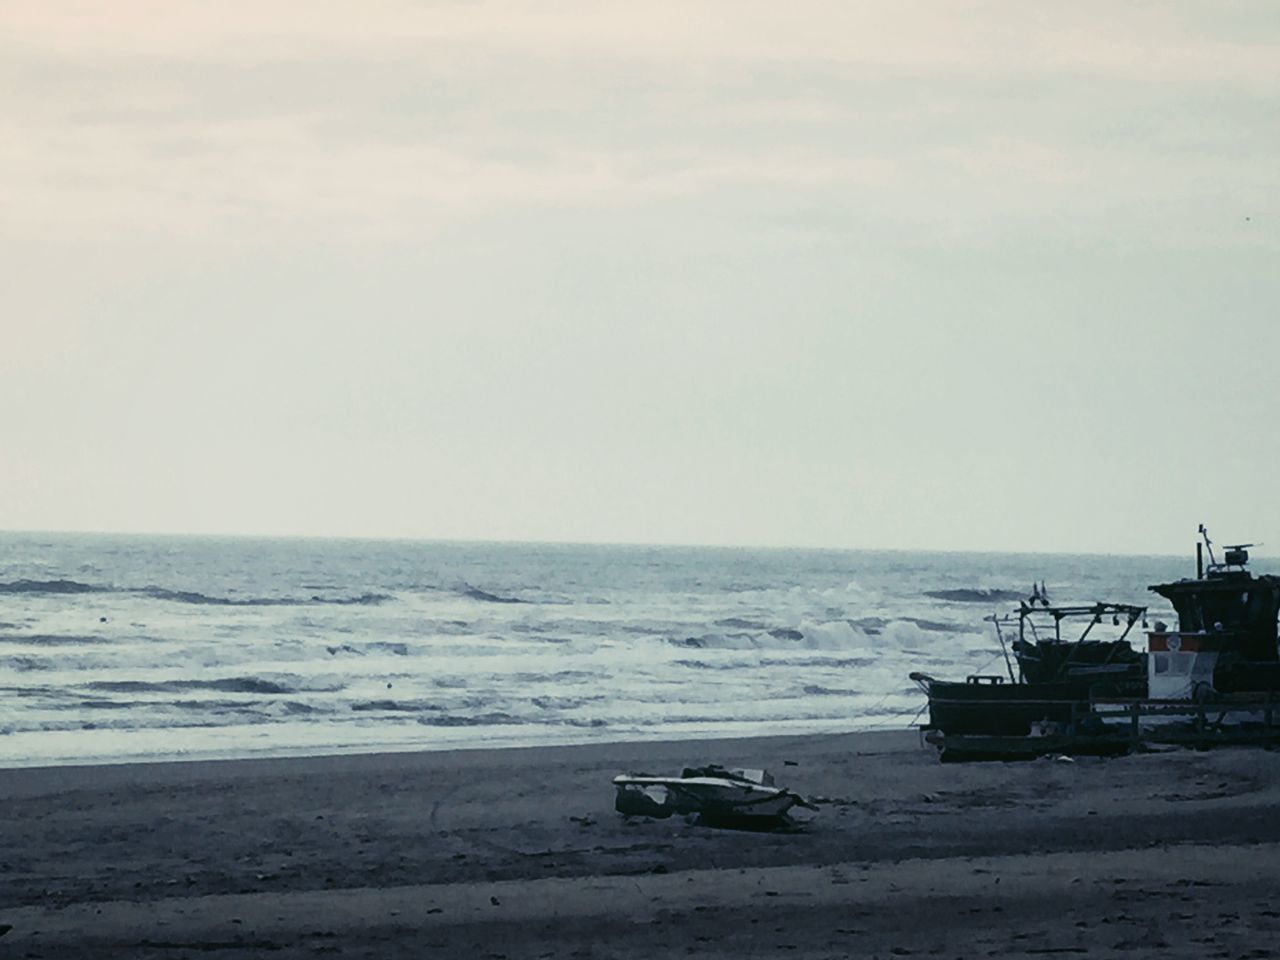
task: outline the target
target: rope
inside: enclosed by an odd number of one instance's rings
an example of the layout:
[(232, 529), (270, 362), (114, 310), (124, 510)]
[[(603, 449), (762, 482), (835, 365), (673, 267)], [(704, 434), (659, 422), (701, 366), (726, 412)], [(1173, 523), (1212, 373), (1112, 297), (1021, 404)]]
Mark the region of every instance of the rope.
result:
[[(910, 708), (906, 710), (883, 717), (869, 726), (868, 730), (876, 730), (894, 724), (910, 712)], [(926, 699), (925, 704), (915, 712), (910, 721), (902, 726), (910, 728), (930, 705)], [(883, 702), (893, 694), (888, 694), (875, 705), (871, 709)]]
[[(908, 715), (910, 708), (908, 709), (882, 718), (870, 725), (867, 729), (871, 730), (880, 729), (895, 723)], [(929, 701), (926, 700), (925, 704), (919, 708), (903, 726), (910, 729), (929, 707)], [(972, 671), (973, 674), (981, 674), (993, 664), (1002, 658), (1003, 654), (998, 653), (977, 669)], [(865, 713), (872, 713), (890, 697), (896, 694), (888, 693), (865, 711)], [(984, 701), (966, 701), (964, 703), (976, 703)]]

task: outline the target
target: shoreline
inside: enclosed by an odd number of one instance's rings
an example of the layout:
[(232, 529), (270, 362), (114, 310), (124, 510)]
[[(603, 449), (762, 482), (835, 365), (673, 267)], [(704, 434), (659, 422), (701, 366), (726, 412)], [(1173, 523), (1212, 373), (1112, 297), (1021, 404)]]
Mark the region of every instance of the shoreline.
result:
[[(315, 749), (305, 747), (287, 748), (277, 753), (269, 749), (245, 753), (194, 753), (189, 756), (158, 754), (145, 756), (93, 757), (52, 762), (40, 760), (24, 761), (0, 760), (0, 772), (11, 770), (33, 770), (57, 767), (91, 768), (140, 765), (293, 760), (371, 755), (427, 754), (503, 750), (533, 750), (617, 745), (622, 746), (665, 743), (698, 742), (718, 742), (728, 740), (757, 740), (781, 738), (817, 738), (837, 736), (892, 734), (905, 732), (919, 735), (914, 724), (899, 726), (883, 722), (886, 718), (896, 721), (911, 717), (918, 719), (924, 711), (913, 709), (887, 718), (881, 714), (871, 719), (881, 721), (862, 728), (852, 724), (857, 720), (841, 722), (839, 729), (825, 730), (812, 728), (762, 735), (750, 735), (739, 732), (712, 733), (694, 732), (685, 737), (673, 737), (668, 734), (649, 737), (634, 737), (622, 734), (616, 739), (585, 738), (521, 743), (497, 737), (489, 747), (462, 742), (450, 742), (430, 747), (416, 742), (371, 749), (364, 743), (348, 746), (326, 746)], [(759, 725), (741, 721), (734, 726)]]
[[(58, 767), (0, 769), (0, 923), (13, 926), (0, 942), (16, 956), (151, 958), (215, 954), (219, 957), (414, 957), (429, 954), (542, 958), (666, 956), (691, 951), (712, 956), (1008, 956), (1121, 951), (1132, 957), (1198, 957), (1227, 950), (1237, 957), (1280, 937), (1280, 822), (1280, 754), (1257, 750), (1177, 751), (1107, 760), (942, 765), (912, 730), (863, 733)], [(753, 833), (714, 829), (683, 819), (624, 818), (613, 811), (612, 775), (623, 772), (675, 772), (681, 765), (710, 762), (767, 768), (782, 785), (818, 800), (819, 813), (795, 833)]]
[[(664, 760), (686, 749), (693, 751), (709, 749), (736, 753), (785, 752), (786, 744), (818, 744), (825, 740), (855, 738), (863, 750), (881, 749), (890, 750), (908, 749), (920, 740), (915, 728), (817, 733), (775, 734), (750, 737), (737, 736), (593, 741), (572, 743), (461, 747), (388, 749), (229, 757), (199, 757), (35, 765), (0, 766), (0, 801), (16, 788), (7, 781), (14, 775), (28, 775), (38, 781), (75, 780), (87, 776), (102, 784), (136, 771), (148, 779), (153, 772), (163, 779), (179, 779), (184, 772), (198, 778), (219, 776), (248, 777), (260, 772), (282, 772), (277, 767), (291, 768), (304, 775), (336, 767), (372, 769), (433, 766), (433, 759), (448, 768), (478, 762), (485, 765), (519, 764), (523, 758), (540, 763), (595, 759), (597, 754), (638, 759)], [(920, 749), (932, 755), (937, 752), (920, 741)]]

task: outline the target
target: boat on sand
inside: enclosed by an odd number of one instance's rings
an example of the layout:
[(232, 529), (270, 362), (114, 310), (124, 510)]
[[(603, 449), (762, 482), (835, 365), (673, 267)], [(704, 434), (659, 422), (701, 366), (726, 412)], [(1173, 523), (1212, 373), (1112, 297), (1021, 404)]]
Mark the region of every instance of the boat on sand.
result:
[[(1045, 590), (1036, 588), (1013, 614), (992, 617), (1009, 676), (973, 675), (961, 681), (941, 680), (919, 672), (910, 675), (928, 697), (929, 720), (924, 729), (926, 740), (939, 748), (943, 760), (1031, 758), (1048, 754), (1123, 754), (1159, 743), (1280, 745), (1280, 724), (1274, 723), (1274, 706), (1280, 706), (1280, 647), (1277, 643), (1277, 616), (1280, 611), (1280, 575), (1255, 575), (1247, 569), (1249, 544), (1227, 546), (1220, 562), (1203, 526), (1197, 548), (1196, 575), (1148, 587), (1171, 603), (1179, 621), (1174, 629), (1159, 621), (1148, 627), (1145, 607), (1104, 602), (1075, 606), (1051, 606)], [(1134, 651), (1128, 636), (1139, 621), (1146, 632), (1146, 651)], [(1078, 636), (1064, 629), (1069, 623), (1084, 624)], [(1099, 635), (1109, 627), (1119, 634), (1106, 639)]]
[(686, 768), (678, 778), (641, 774), (623, 774), (612, 779), (616, 790), (615, 809), (622, 814), (662, 818), (677, 814), (697, 814), (705, 822), (722, 825), (769, 828), (785, 823), (793, 808), (817, 809), (802, 796), (774, 785), (772, 778), (767, 771), (710, 766), (698, 768)]

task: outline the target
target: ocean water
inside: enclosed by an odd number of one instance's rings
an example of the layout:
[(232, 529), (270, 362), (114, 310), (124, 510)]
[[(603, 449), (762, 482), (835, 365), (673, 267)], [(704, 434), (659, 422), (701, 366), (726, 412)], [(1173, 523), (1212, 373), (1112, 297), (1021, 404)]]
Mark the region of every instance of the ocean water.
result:
[(905, 728), (917, 720), (925, 699), (907, 676), (913, 670), (955, 677), (1001, 669), (999, 647), (983, 616), (1012, 605), (1042, 579), (1056, 602), (1107, 600), (1150, 604), (1153, 616), (1172, 617), (1147, 584), (1192, 573), (1190, 558), (1073, 556), (383, 541), (29, 534), (0, 534), (0, 766), (467, 747)]

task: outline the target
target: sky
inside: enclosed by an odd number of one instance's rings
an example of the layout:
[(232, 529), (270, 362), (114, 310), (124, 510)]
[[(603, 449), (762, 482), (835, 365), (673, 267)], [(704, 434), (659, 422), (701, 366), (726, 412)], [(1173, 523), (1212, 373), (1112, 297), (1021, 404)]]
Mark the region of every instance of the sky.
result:
[(0, 0), (0, 529), (1184, 554), (1204, 521), (1217, 539), (1280, 541), (1275, 494), (1280, 455), (1280, 8), (1272, 0), (1038, 3), (1025, 0), (616, 2), (612, 0), (112, 1)]

